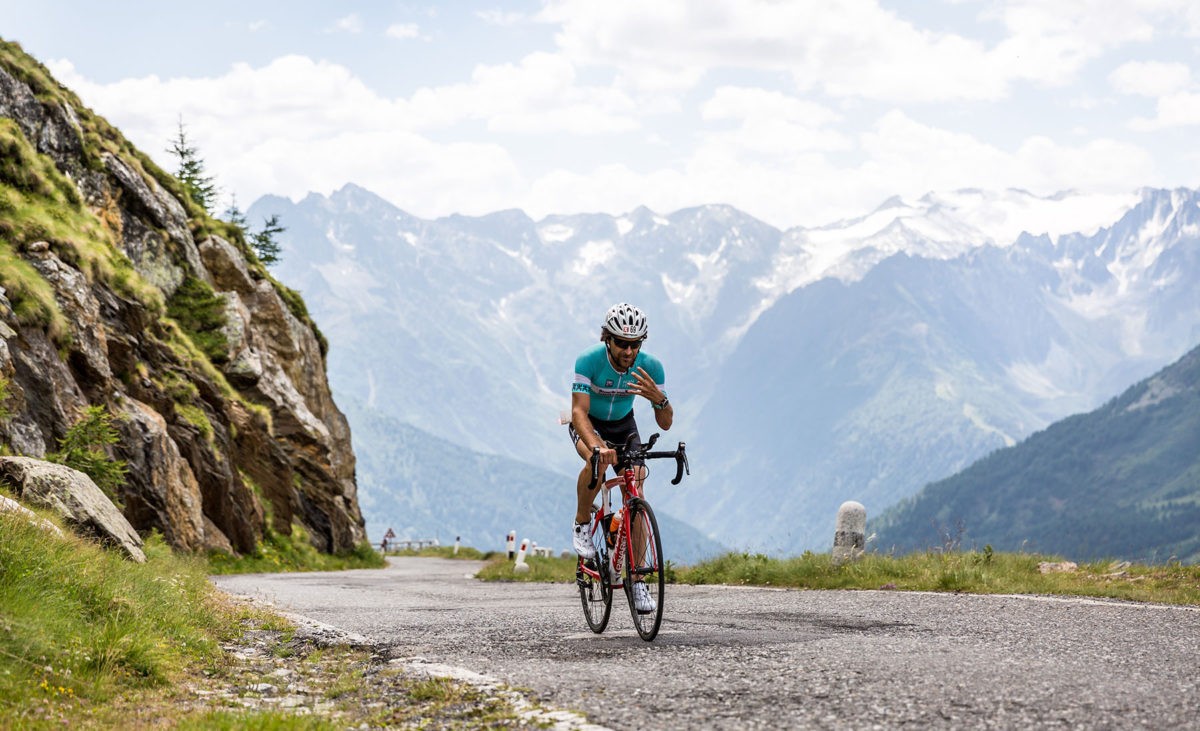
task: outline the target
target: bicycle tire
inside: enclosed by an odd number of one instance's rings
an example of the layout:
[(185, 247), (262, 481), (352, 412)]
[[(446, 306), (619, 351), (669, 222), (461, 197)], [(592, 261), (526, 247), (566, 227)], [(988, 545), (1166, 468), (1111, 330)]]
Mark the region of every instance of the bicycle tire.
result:
[[(602, 633), (607, 626), (610, 617), (613, 591), (609, 580), (607, 567), (609, 558), (607, 545), (604, 539), (604, 531), (596, 529), (597, 524), (593, 519), (591, 538), (593, 545), (597, 551), (595, 559), (579, 559), (576, 577), (585, 619), (590, 629), (595, 633)], [(583, 571), (583, 565), (599, 573), (601, 579), (596, 579)]]
[[(661, 540), (656, 518), (648, 502), (641, 498), (634, 498), (629, 505), (629, 518), (627, 526), (622, 529), (622, 539), (628, 540), (622, 556), (622, 569), (624, 588), (634, 625), (640, 637), (646, 641), (654, 640), (660, 628), (663, 612), (665, 581)], [(644, 582), (654, 604), (653, 609), (639, 612), (635, 602), (635, 582)], [(634, 547), (634, 536), (639, 534), (640, 527), (641, 552)], [(640, 554), (640, 561), (634, 561)]]

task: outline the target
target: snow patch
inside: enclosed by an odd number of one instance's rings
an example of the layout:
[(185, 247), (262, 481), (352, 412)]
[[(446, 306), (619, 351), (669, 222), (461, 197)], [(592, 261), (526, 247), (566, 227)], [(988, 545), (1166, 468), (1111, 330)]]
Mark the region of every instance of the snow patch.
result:
[(1010, 190), (1001, 192), (962, 191), (939, 196), (935, 199), (954, 207), (966, 224), (982, 232), (997, 245), (1009, 246), (1023, 231), (1036, 236), (1045, 234), (1054, 240), (1065, 234), (1078, 232), (1086, 236), (1092, 236), (1103, 227), (1110, 225), (1140, 202), (1141, 194), (1135, 191), (1114, 194), (1092, 193), (1070, 193), (1046, 197), (1036, 196), (1023, 191)]
[(624, 236), (634, 229), (634, 223), (627, 217), (621, 217), (616, 220), (616, 226), (620, 236)]
[(576, 274), (587, 275), (595, 268), (603, 265), (612, 259), (616, 254), (616, 248), (612, 240), (600, 240), (596, 241), (589, 241), (583, 244), (578, 251), (578, 255), (572, 269)]
[(344, 253), (351, 253), (355, 251), (354, 245), (340, 240), (336, 233), (334, 228), (331, 226), (324, 232), (327, 239), (337, 251)]
[(540, 238), (543, 243), (560, 243), (568, 240), (573, 237), (575, 232), (572, 227), (562, 224), (548, 224), (537, 229)]
[(771, 275), (754, 282), (770, 301), (824, 278), (832, 277), (847, 282), (858, 281), (879, 262), (896, 253), (935, 259), (952, 259), (980, 247), (990, 245), (1008, 247), (1024, 232), (1056, 238), (1069, 233), (1090, 235), (1117, 220), (1140, 201), (1140, 194), (1066, 194), (1050, 197), (1039, 197), (1023, 191), (988, 192), (968, 190), (942, 194), (931, 194), (912, 204), (896, 199), (864, 217), (812, 229), (794, 229), (784, 234)]
[(695, 284), (691, 284), (675, 281), (665, 274), (661, 275), (661, 282), (665, 292), (670, 302), (677, 306), (682, 306), (694, 296), (697, 288)]

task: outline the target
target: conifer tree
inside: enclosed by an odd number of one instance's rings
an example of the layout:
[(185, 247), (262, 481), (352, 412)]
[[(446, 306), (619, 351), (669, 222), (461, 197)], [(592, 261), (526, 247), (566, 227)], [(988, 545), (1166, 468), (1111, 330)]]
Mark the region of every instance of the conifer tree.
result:
[(240, 209), (237, 202), (236, 194), (231, 195), (231, 202), (222, 215), (224, 220), (242, 230), (243, 234), (246, 233), (248, 223), (244, 213)]
[(191, 199), (210, 214), (217, 197), (217, 188), (212, 177), (206, 174), (204, 163), (195, 147), (191, 145), (187, 137), (184, 125), (181, 117), (178, 124), (178, 135), (172, 142), (169, 151), (179, 159), (179, 166), (176, 174)]
[(251, 245), (261, 262), (266, 265), (270, 265), (279, 261), (281, 249), (276, 236), (287, 229), (279, 224), (279, 214), (273, 214), (264, 220), (264, 225), (261, 230), (252, 234), (251, 239)]

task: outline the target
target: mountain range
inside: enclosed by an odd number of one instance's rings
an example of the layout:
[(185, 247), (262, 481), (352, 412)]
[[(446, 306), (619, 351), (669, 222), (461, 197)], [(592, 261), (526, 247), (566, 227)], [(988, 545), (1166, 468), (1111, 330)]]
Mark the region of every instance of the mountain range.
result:
[[(275, 275), (300, 291), (330, 341), (329, 380), (340, 402), (348, 399), (473, 453), (500, 456), (552, 472), (569, 491), (577, 466), (558, 417), (567, 409), (573, 357), (597, 338), (601, 313), (614, 301), (633, 301), (650, 315), (650, 336), (645, 348), (663, 360), (678, 419), (664, 439), (688, 442), (694, 476), (677, 489), (651, 478), (654, 505), (727, 547), (781, 553), (828, 547), (838, 504), (854, 498), (876, 513), (1059, 419), (1092, 408), (1177, 358), (1200, 339), (1197, 191), (1145, 189), (1129, 195), (1034, 195), (1020, 191), (958, 191), (909, 202), (894, 198), (861, 218), (783, 232), (728, 206), (705, 206), (662, 215), (641, 207), (621, 217), (601, 214), (556, 215), (535, 221), (518, 211), (427, 220), (411, 216), (362, 188), (348, 186), (330, 196), (259, 199), (248, 211), (251, 220), (277, 213), (288, 228)], [(411, 489), (383, 473), (359, 478), (363, 502)], [(356, 446), (372, 427), (351, 420)], [(654, 427), (645, 405), (638, 412), (643, 433)]]

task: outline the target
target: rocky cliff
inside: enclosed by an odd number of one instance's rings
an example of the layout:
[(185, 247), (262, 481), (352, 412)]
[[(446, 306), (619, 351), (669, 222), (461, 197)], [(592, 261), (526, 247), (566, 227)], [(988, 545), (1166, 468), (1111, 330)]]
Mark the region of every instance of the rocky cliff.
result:
[(0, 450), (35, 457), (47, 455), (90, 405), (107, 408), (121, 437), (111, 453), (130, 468), (116, 498), (129, 522), (140, 532), (158, 529), (179, 550), (251, 551), (268, 528), (286, 534), (298, 522), (319, 550), (346, 550), (366, 539), (356, 494), (355, 465), (347, 422), (333, 401), (326, 379), (324, 342), (297, 294), (278, 284), (252, 254), (240, 229), (212, 218), (188, 198), (184, 189), (14, 44), (0, 41), (0, 387)]

